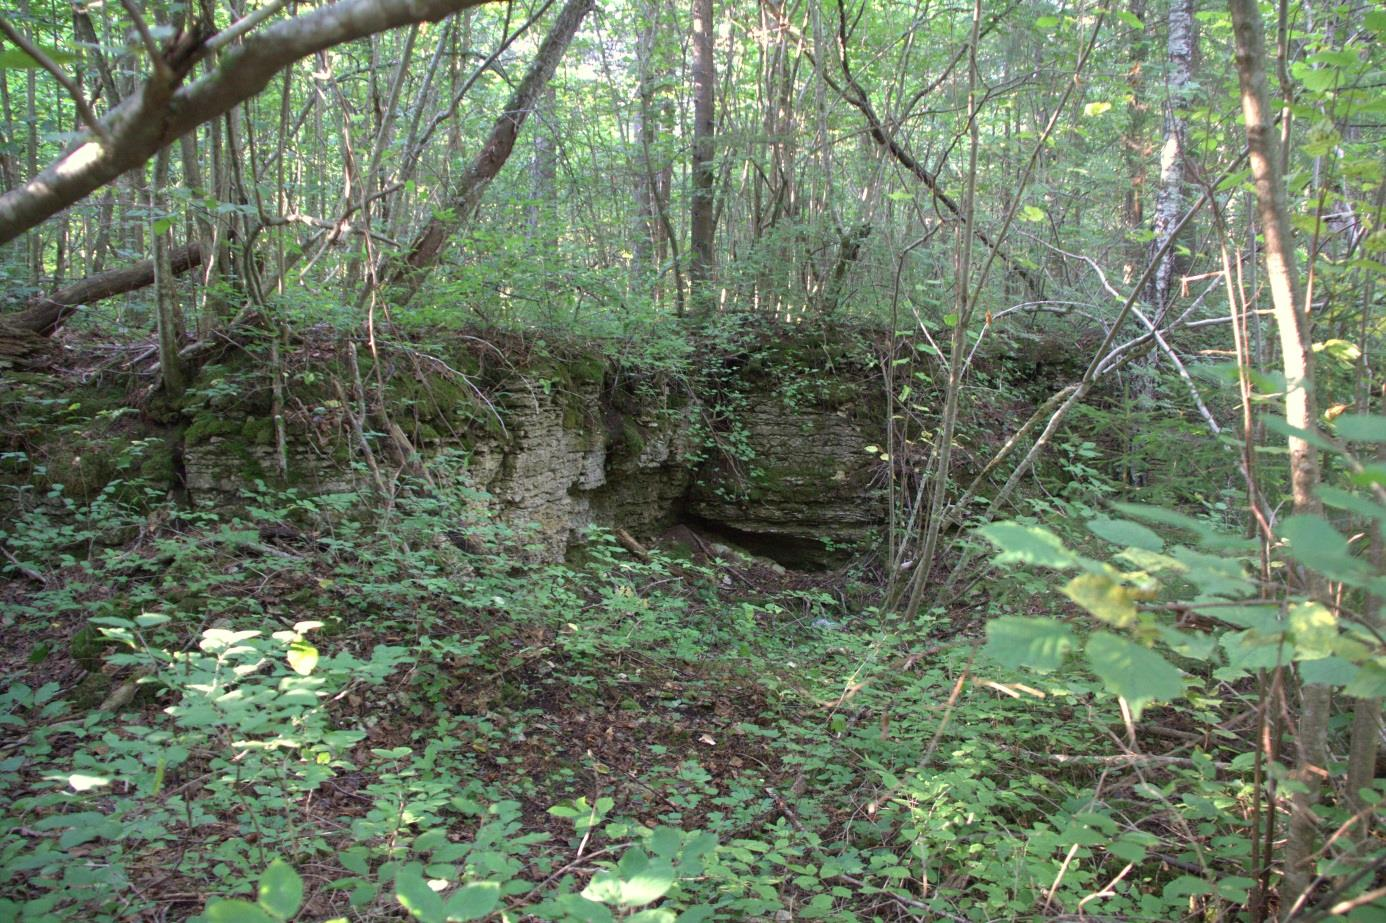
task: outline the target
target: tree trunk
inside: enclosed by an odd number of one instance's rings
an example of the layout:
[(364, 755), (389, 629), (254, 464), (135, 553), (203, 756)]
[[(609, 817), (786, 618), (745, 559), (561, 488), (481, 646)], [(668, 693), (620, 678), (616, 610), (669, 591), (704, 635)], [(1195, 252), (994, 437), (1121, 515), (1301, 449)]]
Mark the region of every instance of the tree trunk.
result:
[[(1279, 135), (1275, 131), (1267, 86), (1264, 29), (1258, 5), (1252, 0), (1228, 0), (1234, 29), (1235, 53), (1250, 162), (1262, 235), (1265, 265), (1282, 352), (1287, 391), (1285, 399), (1287, 424), (1297, 429), (1313, 433), (1316, 420), (1312, 358), (1307, 318), (1301, 296), (1283, 177)], [(1287, 914), (1313, 882), (1317, 821), (1313, 812), (1327, 764), (1327, 728), (1331, 707), (1330, 688), (1310, 683), (1302, 689), (1302, 711), (1296, 737), (1298, 748), (1295, 776), (1303, 789), (1294, 795), (1286, 848), (1281, 906)], [(1294, 513), (1320, 515), (1323, 509), (1315, 493), (1320, 478), (1317, 451), (1308, 440), (1294, 435), (1288, 440)], [(1312, 577), (1308, 592), (1313, 597), (1323, 588)]]
[(694, 116), (691, 166), (692, 186), (690, 217), (690, 256), (689, 271), (691, 300), (695, 314), (705, 316), (711, 312), (715, 301), (710, 285), (714, 262), (714, 188), (715, 72), (713, 56), (713, 0), (692, 0), (692, 75), (694, 91)]
[(437, 262), (449, 237), (471, 219), (486, 188), (509, 158), (520, 130), (541, 93), (552, 77), (567, 47), (587, 13), (594, 7), (594, 0), (568, 0), (544, 40), (529, 69), (509, 100), (503, 113), (496, 121), (489, 136), (472, 162), (461, 174), (450, 194), (446, 214), (437, 212), (415, 239), (401, 266), (386, 283), (393, 301), (399, 305), (406, 304), (417, 293), (428, 273)]
[(171, 256), (171, 229), (173, 222), (165, 219), (162, 213), (166, 206), (165, 191), (168, 181), (170, 152), (168, 147), (157, 153), (150, 202), (151, 235), (154, 245), (154, 277), (156, 297), (157, 335), (161, 382), (166, 395), (175, 400), (181, 397), (186, 387), (184, 368), (178, 354), (183, 332), (181, 312), (177, 299)]

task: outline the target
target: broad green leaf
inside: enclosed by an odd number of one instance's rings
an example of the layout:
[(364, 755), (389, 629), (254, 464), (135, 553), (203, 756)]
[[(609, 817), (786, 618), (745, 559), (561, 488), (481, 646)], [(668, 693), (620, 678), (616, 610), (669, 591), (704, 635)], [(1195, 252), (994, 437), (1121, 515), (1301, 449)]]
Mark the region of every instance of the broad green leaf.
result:
[(1340, 687), (1347, 685), (1358, 675), (1359, 667), (1340, 657), (1331, 656), (1320, 659), (1303, 661), (1299, 664), (1298, 669), (1301, 679), (1304, 683), (1328, 685)]
[(1100, 574), (1083, 574), (1071, 580), (1063, 589), (1063, 593), (1098, 619), (1119, 628), (1129, 627), (1136, 622), (1139, 616), (1132, 590), (1106, 575)]
[(308, 676), (314, 671), (319, 659), (319, 654), (317, 648), (305, 641), (299, 640), (291, 643), (287, 655), (288, 664), (294, 672), (302, 676)]
[(1107, 632), (1096, 632), (1088, 641), (1085, 652), (1093, 673), (1101, 679), (1108, 690), (1126, 699), (1134, 715), (1138, 717), (1145, 706), (1159, 700), (1172, 700), (1183, 693), (1183, 685), (1180, 671), (1158, 654), (1134, 642)]
[(619, 876), (615, 872), (608, 870), (603, 870), (594, 874), (582, 892), (581, 897), (587, 900), (605, 903), (617, 903), (621, 895), (621, 884)]
[[(0, 70), (17, 69), (36, 69), (41, 67), (38, 61), (22, 50), (16, 47), (6, 47), (0, 50)], [(39, 45), (40, 50), (53, 62), (60, 65), (70, 64), (78, 60), (78, 55), (48, 46)]]
[(1327, 507), (1371, 517), (1381, 523), (1386, 523), (1386, 508), (1362, 495), (1331, 486), (1321, 485), (1316, 490), (1317, 495)]
[(148, 612), (144, 612), (134, 618), (136, 625), (146, 628), (161, 625), (171, 621), (171, 616), (163, 613)]
[(996, 559), (997, 563), (1020, 563), (1066, 570), (1078, 565), (1077, 559), (1052, 532), (1039, 526), (1028, 526), (1013, 522), (997, 522), (981, 527), (978, 531), (1001, 550)]
[(1335, 420), (1336, 431), (1340, 438), (1352, 442), (1372, 442), (1377, 443), (1386, 442), (1386, 415), (1343, 414)]
[(1174, 547), (1171, 555), (1184, 566), (1187, 579), (1196, 585), (1203, 596), (1232, 598), (1249, 596), (1255, 589), (1255, 584), (1247, 575), (1241, 563), (1235, 560), (1203, 553), (1184, 547)]
[(1333, 652), (1338, 635), (1337, 618), (1329, 609), (1317, 602), (1303, 602), (1292, 606), (1288, 612), (1288, 634), (1294, 643), (1293, 660), (1312, 660), (1330, 656)]
[(613, 916), (610, 910), (603, 904), (578, 895), (569, 893), (561, 895), (554, 901), (562, 909), (569, 919), (575, 920), (581, 923), (612, 923)]
[(1133, 521), (1105, 518), (1088, 521), (1087, 526), (1090, 531), (1114, 545), (1137, 548), (1146, 551), (1158, 553), (1164, 550), (1164, 542), (1158, 535), (1147, 527)]
[(1284, 662), (1285, 657), (1279, 638), (1268, 638), (1252, 631), (1226, 633), (1218, 640), (1226, 654), (1228, 668), (1238, 671), (1249, 671), (1274, 668)]
[(445, 903), (445, 916), (447, 921), (467, 921), (480, 919), (490, 914), (500, 900), (500, 884), (493, 882), (477, 882), (465, 886), (450, 896)]
[(216, 900), (209, 903), (204, 914), (209, 923), (278, 923), (278, 921), (259, 906), (244, 900), (233, 899), (231, 900)]
[(443, 923), (445, 918), (443, 899), (432, 889), (424, 878), (421, 863), (411, 862), (400, 868), (396, 875), (395, 890), (397, 900), (413, 917), (428, 923)]
[(1362, 664), (1357, 675), (1343, 690), (1346, 695), (1364, 699), (1376, 699), (1386, 697), (1386, 667), (1379, 659)]
[(276, 858), (270, 864), (260, 878), (257, 893), (258, 903), (269, 913), (283, 920), (291, 918), (298, 910), (303, 900), (304, 888), (302, 880), (294, 868), (281, 858)]
[(1020, 218), (1024, 221), (1032, 223), (1036, 223), (1044, 221), (1046, 216), (1044, 211), (1033, 205), (1026, 205), (1021, 209)]
[(1108, 101), (1096, 101), (1085, 104), (1084, 108), (1084, 115), (1088, 117), (1094, 117), (1102, 114), (1108, 111), (1112, 108), (1112, 103)]
[(984, 648), (985, 653), (1003, 666), (1014, 668), (1028, 668), (1043, 672), (1050, 672), (1060, 667), (1067, 653), (1075, 648), (1075, 638), (1068, 627), (1052, 619), (1005, 616), (990, 620), (986, 625), (987, 642)]
[(1205, 661), (1210, 658), (1217, 645), (1217, 638), (1214, 634), (1182, 631), (1169, 625), (1161, 625), (1159, 629), (1160, 638), (1170, 649), (1181, 656), (1196, 660)]
[(1366, 488), (1381, 485), (1386, 485), (1386, 465), (1376, 464), (1364, 464), (1361, 473), (1355, 472), (1348, 477), (1353, 484)]
[(1222, 621), (1240, 628), (1251, 629), (1263, 635), (1278, 634), (1284, 627), (1281, 618), (1281, 609), (1279, 605), (1269, 604), (1248, 604), (1244, 605), (1211, 605), (1194, 608), (1199, 614)]
[(1328, 440), (1318, 433), (1290, 425), (1284, 418), (1268, 414), (1262, 418), (1267, 428), (1274, 432), (1287, 438), (1298, 438), (1321, 450), (1337, 455), (1338, 449)]
[(1280, 536), (1289, 542), (1289, 553), (1303, 565), (1331, 579), (1344, 581), (1356, 586), (1371, 576), (1371, 569), (1362, 561), (1351, 554), (1346, 540), (1324, 519), (1315, 515), (1294, 515), (1284, 520), (1277, 529)]
[(640, 906), (650, 903), (666, 894), (677, 879), (672, 865), (665, 860), (653, 860), (645, 868), (628, 878), (623, 875), (620, 884), (620, 893), (617, 901), (620, 905), (630, 907)]
[(1222, 531), (1209, 523), (1181, 513), (1145, 504), (1122, 502), (1112, 502), (1112, 508), (1125, 515), (1146, 521), (1191, 531), (1199, 537), (1199, 544), (1210, 549), (1235, 548), (1246, 544), (1241, 538)]
[(682, 843), (682, 834), (680, 830), (669, 827), (659, 827), (654, 830), (650, 838), (649, 845), (652, 852), (657, 856), (672, 860), (677, 856)]

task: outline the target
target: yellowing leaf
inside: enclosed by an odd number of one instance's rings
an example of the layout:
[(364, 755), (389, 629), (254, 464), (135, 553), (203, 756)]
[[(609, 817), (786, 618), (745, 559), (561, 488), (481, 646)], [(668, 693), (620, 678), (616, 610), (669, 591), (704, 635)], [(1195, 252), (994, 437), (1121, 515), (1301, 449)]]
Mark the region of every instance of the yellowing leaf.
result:
[(1112, 103), (1107, 101), (1097, 101), (1088, 103), (1084, 107), (1084, 115), (1088, 117), (1094, 117), (1102, 114), (1108, 111), (1112, 108)]
[(287, 653), (288, 665), (298, 674), (302, 676), (309, 676), (317, 665), (319, 654), (316, 647), (302, 640), (292, 642)]
[(1137, 621), (1138, 613), (1133, 592), (1108, 576), (1100, 574), (1084, 574), (1071, 580), (1062, 591), (1074, 602), (1086, 609), (1099, 620), (1120, 628), (1128, 627)]

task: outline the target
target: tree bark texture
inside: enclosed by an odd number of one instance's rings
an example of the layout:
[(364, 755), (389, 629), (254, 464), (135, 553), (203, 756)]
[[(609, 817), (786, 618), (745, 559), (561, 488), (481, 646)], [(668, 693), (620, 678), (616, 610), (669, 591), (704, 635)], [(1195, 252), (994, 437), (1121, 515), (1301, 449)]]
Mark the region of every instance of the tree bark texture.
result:
[(715, 72), (713, 56), (713, 0), (692, 0), (692, 73), (694, 92), (694, 118), (691, 166), (692, 188), (690, 215), (690, 288), (695, 313), (708, 314), (713, 306), (712, 294), (709, 289), (714, 259), (715, 217), (714, 208), (714, 190)]
[[(1266, 77), (1267, 62), (1261, 13), (1255, 0), (1229, 0), (1244, 120), (1266, 270), (1280, 342), (1287, 389), (1285, 400), (1287, 423), (1298, 430), (1313, 432), (1316, 418), (1309, 330), (1298, 278), (1280, 151), (1280, 139), (1274, 127)], [(1295, 776), (1303, 788), (1294, 794), (1287, 838), (1281, 904), (1287, 918), (1294, 914), (1296, 901), (1309, 890), (1315, 871), (1314, 856), (1319, 824), (1313, 811), (1327, 766), (1327, 728), (1331, 710), (1331, 694), (1327, 685), (1304, 685), (1296, 740), (1298, 747)], [(1320, 515), (1322, 507), (1315, 493), (1320, 478), (1317, 451), (1305, 438), (1291, 436), (1288, 441), (1294, 511), (1298, 514)], [(1321, 582), (1310, 576), (1309, 595), (1320, 595)]]

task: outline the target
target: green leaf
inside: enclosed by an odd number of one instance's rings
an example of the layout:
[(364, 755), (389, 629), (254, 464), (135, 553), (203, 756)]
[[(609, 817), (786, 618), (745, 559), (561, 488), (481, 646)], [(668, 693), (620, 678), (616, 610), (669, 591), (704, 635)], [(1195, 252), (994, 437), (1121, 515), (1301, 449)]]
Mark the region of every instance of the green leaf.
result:
[(1289, 553), (1303, 565), (1331, 579), (1339, 580), (1358, 586), (1371, 575), (1370, 567), (1351, 554), (1347, 541), (1322, 517), (1315, 515), (1294, 515), (1281, 522), (1277, 531), (1281, 537), (1289, 541)]
[(1108, 851), (1117, 858), (1129, 863), (1138, 863), (1143, 861), (1147, 854), (1147, 848), (1140, 843), (1130, 839), (1123, 838), (1118, 840), (1107, 847)]
[(585, 923), (611, 923), (613, 916), (610, 910), (602, 904), (581, 896), (569, 893), (561, 895), (554, 901), (564, 912), (567, 918)]
[(1126, 699), (1134, 715), (1138, 717), (1145, 706), (1159, 700), (1172, 700), (1183, 693), (1183, 685), (1180, 671), (1158, 654), (1138, 644), (1108, 632), (1097, 632), (1089, 639), (1085, 653), (1093, 673), (1101, 679), (1108, 690)]
[(211, 923), (277, 923), (276, 918), (270, 915), (258, 905), (239, 899), (215, 900), (208, 903), (204, 916)]
[(1341, 687), (1348, 685), (1358, 674), (1359, 667), (1340, 657), (1330, 656), (1321, 659), (1302, 661), (1298, 667), (1301, 680), (1307, 684), (1317, 684)]
[(1386, 442), (1386, 416), (1379, 415), (1349, 414), (1345, 413), (1334, 420), (1336, 431), (1340, 438), (1352, 442), (1366, 442), (1381, 443)]
[(1343, 690), (1346, 695), (1363, 699), (1375, 699), (1386, 697), (1386, 667), (1378, 660), (1362, 664), (1357, 675)]
[(1326, 607), (1316, 602), (1301, 602), (1289, 608), (1288, 615), (1288, 634), (1294, 643), (1293, 660), (1312, 660), (1330, 656), (1333, 652), (1338, 635), (1337, 617)]
[(422, 873), (422, 865), (416, 862), (412, 862), (400, 868), (396, 876), (395, 885), (396, 899), (414, 918), (422, 920), (426, 923), (441, 923), (445, 920), (443, 899), (429, 886)]
[(623, 906), (640, 906), (650, 903), (666, 894), (673, 885), (676, 878), (672, 865), (665, 860), (653, 860), (644, 869), (627, 878), (623, 876), (620, 885), (620, 894), (616, 902)]
[(1076, 646), (1073, 634), (1068, 627), (1052, 619), (1005, 616), (990, 620), (986, 627), (987, 641), (983, 652), (1002, 665), (1011, 668), (1028, 668), (1043, 672), (1050, 672), (1061, 666), (1066, 654)]
[(1119, 628), (1129, 627), (1136, 622), (1139, 616), (1132, 590), (1105, 574), (1083, 574), (1071, 580), (1061, 591), (1071, 600), (1084, 608), (1101, 621)]
[(171, 621), (171, 616), (162, 613), (144, 612), (134, 618), (136, 625), (146, 628), (161, 625)]
[(1032, 223), (1036, 223), (1044, 221), (1046, 216), (1045, 212), (1039, 208), (1033, 205), (1026, 205), (1021, 209), (1020, 218), (1024, 221)]
[(287, 655), (288, 664), (294, 672), (302, 676), (307, 676), (312, 673), (318, 662), (319, 656), (317, 648), (308, 642), (301, 640), (291, 642)]
[(445, 905), (445, 915), (447, 921), (467, 921), (480, 919), (490, 914), (500, 900), (500, 884), (493, 882), (477, 882), (465, 886), (449, 897)]
[(1013, 522), (997, 522), (981, 527), (978, 531), (1002, 552), (996, 558), (997, 563), (1010, 563), (1015, 562), (1064, 570), (1077, 566), (1077, 559), (1052, 532), (1039, 526), (1028, 526)]
[(1088, 117), (1094, 117), (1102, 114), (1108, 111), (1112, 108), (1112, 103), (1107, 101), (1096, 101), (1085, 104), (1084, 108), (1084, 115)]
[(270, 864), (260, 878), (258, 888), (258, 903), (269, 913), (283, 920), (288, 920), (297, 912), (303, 900), (304, 888), (302, 880), (294, 868), (281, 858), (276, 858)]
[(1320, 485), (1316, 490), (1318, 497), (1328, 507), (1371, 517), (1381, 523), (1386, 523), (1386, 507), (1371, 501), (1360, 494), (1327, 485)]
[[(38, 61), (19, 48), (6, 47), (0, 50), (0, 70), (15, 69), (36, 69), (41, 67)], [(53, 62), (60, 65), (70, 64), (78, 60), (78, 55), (48, 46), (39, 45), (40, 50)]]
[(647, 909), (627, 918), (628, 923), (675, 923), (676, 916), (672, 911), (661, 909)]
[(1323, 451), (1338, 455), (1338, 449), (1328, 440), (1318, 433), (1293, 426), (1282, 418), (1268, 414), (1262, 418), (1267, 428), (1274, 432), (1287, 438), (1298, 438)]
[(1088, 529), (1098, 536), (1115, 545), (1138, 548), (1143, 550), (1157, 553), (1163, 551), (1164, 542), (1158, 535), (1147, 527), (1133, 521), (1105, 518), (1093, 519), (1087, 523)]

